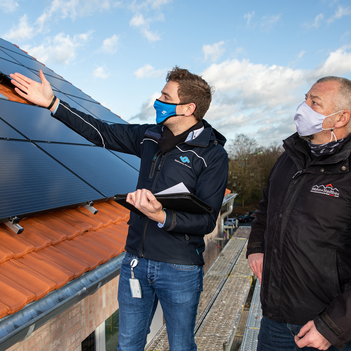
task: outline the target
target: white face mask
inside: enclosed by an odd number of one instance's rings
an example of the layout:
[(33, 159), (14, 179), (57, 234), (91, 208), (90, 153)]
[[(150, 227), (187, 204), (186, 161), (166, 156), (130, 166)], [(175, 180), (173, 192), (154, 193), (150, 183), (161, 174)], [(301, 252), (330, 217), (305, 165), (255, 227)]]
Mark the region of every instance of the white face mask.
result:
[(324, 130), (332, 130), (331, 140), (332, 142), (333, 137), (337, 140), (335, 135), (333, 131), (333, 128), (323, 129), (322, 125), (325, 118), (332, 116), (344, 110), (341, 110), (330, 115), (326, 116), (316, 112), (305, 102), (304, 102), (298, 106), (294, 119), (297, 131), (300, 136), (307, 136), (315, 134), (320, 132)]

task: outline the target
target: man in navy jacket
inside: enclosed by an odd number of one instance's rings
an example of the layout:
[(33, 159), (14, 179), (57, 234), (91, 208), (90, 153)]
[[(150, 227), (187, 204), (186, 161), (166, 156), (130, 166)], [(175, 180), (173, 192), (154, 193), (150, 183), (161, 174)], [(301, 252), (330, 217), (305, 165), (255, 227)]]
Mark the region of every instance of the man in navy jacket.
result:
[[(208, 124), (203, 118), (209, 107), (211, 100), (211, 89), (206, 81), (184, 69), (176, 67), (167, 74), (167, 83), (162, 90), (160, 98), (155, 101), (156, 117), (156, 125), (108, 124), (83, 113), (56, 99), (48, 82), (40, 70), (41, 83), (35, 82), (18, 73), (11, 75), (18, 94), (38, 105), (49, 108), (53, 116), (96, 145), (110, 149), (135, 155), (141, 158), (140, 172), (136, 191), (127, 195), (127, 201), (146, 216), (140, 216), (132, 211), (126, 246), (127, 252), (122, 264), (118, 292), (120, 327), (118, 351), (140, 351), (144, 349), (148, 332), (158, 301), (161, 303), (166, 322), (170, 349), (182, 351), (196, 350), (194, 339), (194, 330), (197, 308), (202, 287), (204, 242), (203, 236), (215, 228), (226, 186), (228, 169), (227, 154), (224, 149), (225, 138)], [(164, 208), (153, 194), (181, 183), (192, 193), (212, 207), (213, 212), (198, 214)]]

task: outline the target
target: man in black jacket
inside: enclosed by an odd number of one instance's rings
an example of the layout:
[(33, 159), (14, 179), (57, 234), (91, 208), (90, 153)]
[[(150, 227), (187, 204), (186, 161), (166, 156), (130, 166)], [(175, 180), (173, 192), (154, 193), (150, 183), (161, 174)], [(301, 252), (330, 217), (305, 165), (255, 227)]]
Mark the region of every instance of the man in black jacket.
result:
[(263, 351), (294, 350), (351, 350), (351, 181), (350, 164), (351, 142), (351, 80), (337, 77), (326, 77), (317, 81), (306, 95), (305, 100), (297, 109), (294, 120), (298, 131), (284, 141), (285, 152), (279, 157), (270, 174), (250, 235), (247, 253), (250, 266), (261, 282), (261, 303), (263, 312), (257, 350)]
[[(157, 125), (108, 124), (83, 113), (56, 99), (48, 82), (40, 70), (41, 83), (35, 82), (18, 73), (11, 75), (18, 94), (38, 105), (49, 108), (54, 117), (96, 145), (110, 149), (135, 155), (141, 158), (140, 172), (136, 191), (127, 195), (127, 201), (146, 216), (140, 216), (132, 211), (126, 245), (127, 252), (122, 264), (119, 282), (118, 296), (119, 306), (119, 351), (143, 351), (148, 332), (158, 301), (160, 301), (166, 321), (170, 350), (189, 351), (197, 350), (194, 340), (194, 330), (197, 308), (202, 287), (204, 242), (203, 236), (215, 228), (226, 186), (228, 167), (227, 154), (224, 149), (225, 138), (208, 124), (203, 118), (211, 103), (211, 88), (202, 78), (176, 66), (167, 76), (167, 82), (155, 104)], [(153, 194), (179, 184), (183, 183), (190, 193), (194, 194), (213, 208), (212, 213), (193, 213), (163, 208)]]

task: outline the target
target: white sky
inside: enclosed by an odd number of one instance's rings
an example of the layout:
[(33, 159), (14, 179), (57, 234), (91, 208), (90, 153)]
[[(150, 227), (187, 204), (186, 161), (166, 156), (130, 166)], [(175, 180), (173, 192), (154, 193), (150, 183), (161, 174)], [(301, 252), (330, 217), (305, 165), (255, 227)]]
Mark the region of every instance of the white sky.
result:
[(209, 1), (193, 0), (147, 0), (141, 1), (83, 0), (0, 0), (0, 37), (17, 45), (124, 119), (132, 123), (153, 123), (155, 119), (153, 103), (164, 86), (167, 71), (176, 65), (201, 75), (215, 88), (213, 103), (205, 118), (229, 140), (233, 139), (237, 133), (244, 133), (266, 146), (275, 141), (279, 142), (295, 131), (293, 120), (296, 108), (304, 99), (304, 95), (318, 78), (328, 75), (336, 75), (351, 78), (351, 3), (347, 0), (282, 1), (274, 0), (254, 0), (248, 1), (226, 0)]

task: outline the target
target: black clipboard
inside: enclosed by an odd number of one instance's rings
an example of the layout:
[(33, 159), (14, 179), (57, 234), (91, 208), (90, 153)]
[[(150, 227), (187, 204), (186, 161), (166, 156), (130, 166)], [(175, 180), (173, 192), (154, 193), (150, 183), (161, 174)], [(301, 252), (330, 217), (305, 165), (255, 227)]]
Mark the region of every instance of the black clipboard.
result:
[[(211, 206), (206, 203), (193, 194), (189, 193), (175, 193), (171, 194), (167, 194), (155, 195), (156, 199), (161, 203), (164, 208), (170, 209), (175, 211), (179, 211), (198, 214), (212, 213), (213, 210)], [(130, 210), (144, 217), (144, 214), (138, 210), (132, 205), (125, 201), (128, 194), (118, 194), (114, 196), (114, 201), (115, 201)]]

